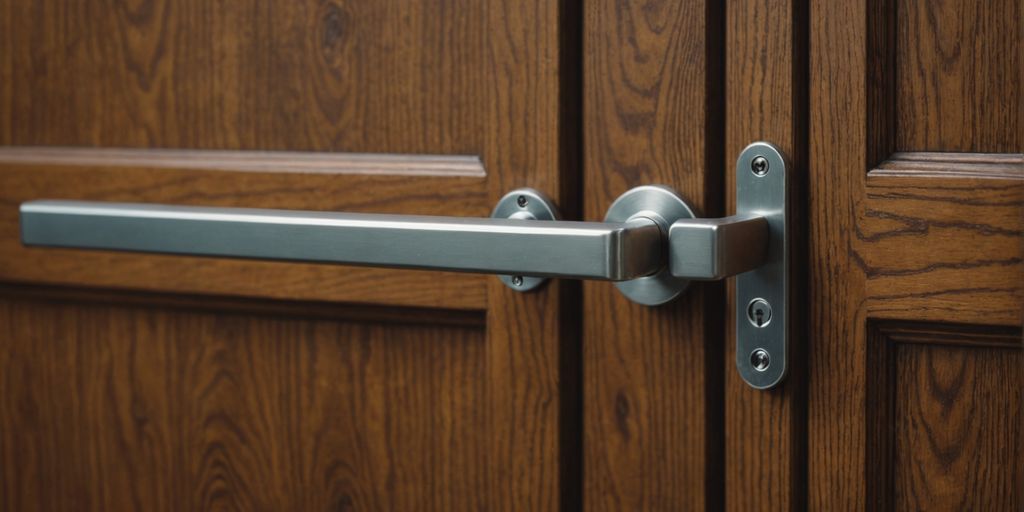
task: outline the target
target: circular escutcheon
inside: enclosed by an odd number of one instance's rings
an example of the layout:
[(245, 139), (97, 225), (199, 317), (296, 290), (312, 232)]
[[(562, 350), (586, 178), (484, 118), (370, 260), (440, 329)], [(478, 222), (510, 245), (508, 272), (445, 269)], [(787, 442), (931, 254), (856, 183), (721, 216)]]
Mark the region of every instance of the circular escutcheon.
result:
[[(605, 222), (623, 222), (642, 217), (652, 220), (658, 224), (666, 241), (668, 237), (669, 228), (676, 220), (695, 217), (694, 212), (676, 192), (668, 187), (657, 185), (635, 187), (622, 195), (610, 206), (605, 218)], [(654, 275), (614, 283), (627, 298), (637, 303), (652, 306), (667, 303), (683, 292), (689, 284), (689, 280), (672, 276), (667, 266)]]
[[(559, 213), (549, 198), (537, 190), (529, 188), (521, 188), (512, 191), (502, 197), (492, 213), (491, 218), (505, 218), (527, 220), (559, 220)], [(508, 287), (521, 292), (533, 290), (545, 283), (548, 278), (531, 276), (513, 275), (500, 275), (500, 280)]]

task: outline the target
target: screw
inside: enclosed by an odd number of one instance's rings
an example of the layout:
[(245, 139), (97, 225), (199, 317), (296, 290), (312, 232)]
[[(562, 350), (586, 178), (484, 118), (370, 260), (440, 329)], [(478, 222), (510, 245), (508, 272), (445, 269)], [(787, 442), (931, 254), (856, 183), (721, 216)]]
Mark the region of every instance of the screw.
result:
[(772, 314), (772, 309), (769, 303), (765, 300), (760, 298), (756, 298), (749, 303), (747, 311), (748, 315), (748, 319), (753, 326), (760, 328), (765, 327), (770, 322)]
[(765, 176), (769, 170), (769, 165), (768, 160), (764, 157), (759, 155), (754, 158), (751, 162), (751, 170), (756, 176), (761, 177)]
[(525, 196), (521, 195), (517, 197), (517, 205), (521, 208), (523, 208), (527, 206), (529, 202), (528, 198)]
[(512, 284), (517, 287), (522, 285), (524, 280), (522, 276), (517, 275), (512, 277)]
[(767, 370), (770, 364), (770, 356), (768, 352), (762, 348), (758, 348), (753, 351), (750, 356), (750, 361), (751, 365), (756, 371), (763, 372)]

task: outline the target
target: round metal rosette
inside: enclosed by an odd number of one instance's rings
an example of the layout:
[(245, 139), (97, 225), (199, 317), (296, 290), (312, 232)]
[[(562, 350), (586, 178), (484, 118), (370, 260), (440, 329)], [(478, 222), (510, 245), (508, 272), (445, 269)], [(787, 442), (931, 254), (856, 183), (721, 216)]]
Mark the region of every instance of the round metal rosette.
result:
[[(679, 219), (694, 218), (694, 212), (678, 194), (669, 187), (657, 185), (635, 187), (622, 195), (610, 206), (605, 218), (605, 222), (623, 222), (642, 217), (652, 220), (658, 224), (666, 241), (664, 245), (667, 251), (667, 242), (670, 226)], [(626, 281), (615, 282), (615, 286), (632, 301), (644, 305), (659, 305), (671, 301), (683, 292), (689, 285), (689, 280), (672, 276), (667, 265), (656, 274)]]
[[(500, 199), (491, 216), (493, 218), (503, 218), (527, 220), (558, 220), (560, 216), (552, 201), (542, 193), (534, 189), (528, 188), (520, 188), (510, 192)], [(508, 287), (521, 292), (533, 290), (546, 282), (547, 278), (541, 277), (518, 275), (500, 275), (500, 280)]]

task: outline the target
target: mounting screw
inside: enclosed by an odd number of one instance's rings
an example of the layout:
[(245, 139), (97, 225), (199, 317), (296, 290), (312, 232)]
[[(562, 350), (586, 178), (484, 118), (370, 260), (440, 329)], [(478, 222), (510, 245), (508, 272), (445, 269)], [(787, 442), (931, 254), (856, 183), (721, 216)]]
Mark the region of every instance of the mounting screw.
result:
[(772, 315), (772, 309), (769, 303), (765, 300), (761, 298), (754, 298), (748, 305), (747, 311), (748, 319), (753, 326), (760, 328), (767, 326), (771, 319)]
[(522, 285), (524, 280), (522, 276), (517, 275), (512, 277), (512, 284), (517, 287)]
[(528, 198), (524, 195), (521, 195), (517, 197), (517, 205), (521, 208), (523, 208), (527, 206), (529, 202)]
[(764, 157), (759, 155), (754, 158), (751, 162), (751, 170), (756, 176), (761, 177), (765, 176), (769, 170), (769, 165), (768, 160)]
[(753, 351), (750, 356), (750, 361), (751, 365), (756, 371), (763, 372), (767, 370), (770, 364), (770, 356), (768, 352), (762, 348), (758, 348)]

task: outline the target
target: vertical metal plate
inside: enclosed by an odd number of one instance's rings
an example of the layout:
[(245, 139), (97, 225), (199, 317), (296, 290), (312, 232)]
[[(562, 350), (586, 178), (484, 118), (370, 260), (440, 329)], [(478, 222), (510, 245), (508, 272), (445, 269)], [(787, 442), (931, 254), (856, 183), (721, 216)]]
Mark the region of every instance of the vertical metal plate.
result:
[(767, 389), (779, 384), (786, 376), (788, 363), (789, 293), (787, 274), (790, 252), (787, 241), (786, 202), (788, 171), (786, 160), (778, 149), (766, 142), (757, 142), (748, 146), (739, 156), (736, 167), (736, 214), (748, 213), (766, 216), (769, 226), (769, 231), (766, 261), (761, 267), (735, 277), (736, 364), (743, 379), (754, 388)]

